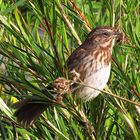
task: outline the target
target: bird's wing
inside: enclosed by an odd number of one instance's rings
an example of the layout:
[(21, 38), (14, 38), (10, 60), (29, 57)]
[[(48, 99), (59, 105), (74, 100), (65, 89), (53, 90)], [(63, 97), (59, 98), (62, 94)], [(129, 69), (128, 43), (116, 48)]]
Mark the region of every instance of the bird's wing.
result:
[(94, 66), (96, 62), (96, 59), (94, 59), (93, 52), (93, 50), (92, 49), (88, 49), (84, 47), (81, 46), (77, 48), (70, 56), (67, 61), (67, 64), (69, 72), (69, 76), (71, 77), (71, 73), (75, 72), (79, 74), (80, 75), (80, 79), (83, 80), (85, 77), (86, 76), (88, 75), (90, 71), (94, 71), (94, 68), (92, 68), (93, 64)]

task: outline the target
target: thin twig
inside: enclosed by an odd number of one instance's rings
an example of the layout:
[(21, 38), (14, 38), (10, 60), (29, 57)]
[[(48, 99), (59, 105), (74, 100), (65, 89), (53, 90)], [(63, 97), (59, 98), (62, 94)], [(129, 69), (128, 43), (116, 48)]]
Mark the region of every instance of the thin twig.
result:
[[(114, 97), (121, 100), (131, 103), (135, 105), (140, 106), (140, 103), (137, 103), (123, 97), (117, 96), (119, 95), (113, 94), (109, 89), (109, 92), (105, 90), (101, 90), (88, 85), (83, 82), (79, 79), (76, 79), (78, 80), (77, 81), (74, 81), (76, 80), (70, 80), (70, 82), (68, 82), (72, 85), (71, 86), (76, 83), (76, 84), (80, 85), (78, 86), (75, 88), (69, 89), (69, 93), (70, 92), (71, 92), (77, 89), (78, 87), (79, 89), (79, 86), (83, 86), (88, 87), (101, 92), (102, 93), (104, 93)], [(67, 91), (63, 91), (63, 95), (67, 93), (68, 91), (67, 89)], [(64, 80), (69, 81), (67, 79)], [(61, 79), (60, 76), (59, 78)], [(77, 82), (78, 81), (80, 81), (78, 82)]]
[(65, 13), (63, 6), (58, 2), (57, 4), (60, 10), (65, 21), (67, 25), (71, 30), (72, 33), (77, 40), (79, 45), (83, 44), (82, 43), (77, 33), (72, 25), (70, 21)]
[(50, 35), (51, 41), (53, 46), (54, 52), (56, 56), (56, 66), (57, 64), (60, 69), (62, 73), (63, 72), (62, 69), (61, 64), (60, 66), (61, 62), (60, 64), (60, 59), (58, 53), (57, 48), (55, 44), (53, 33), (51, 30), (51, 28), (46, 18), (44, 18), (44, 21)]
[(82, 19), (84, 22), (88, 31), (91, 31), (91, 27), (88, 21), (84, 15), (76, 5), (73, 1), (74, 0), (69, 0), (69, 1), (72, 5), (76, 11)]
[(134, 85), (133, 84), (132, 89), (135, 94), (139, 99), (140, 101), (140, 95), (136, 90), (136, 86)]
[(83, 110), (80, 109), (80, 111), (77, 105), (76, 104), (75, 102), (74, 104), (74, 108), (79, 114), (82, 119), (83, 122), (87, 132), (89, 135), (91, 139), (91, 140), (95, 140), (96, 133), (94, 128), (90, 123), (85, 114), (83, 111)]
[(111, 91), (108, 92), (104, 90), (100, 90), (91, 86), (87, 85), (83, 83), (75, 82), (76, 83), (80, 85), (84, 86), (97, 90), (101, 92), (109, 95), (124, 101), (131, 103), (135, 105), (140, 106), (140, 103), (137, 103), (125, 98), (124, 98), (112, 93)]

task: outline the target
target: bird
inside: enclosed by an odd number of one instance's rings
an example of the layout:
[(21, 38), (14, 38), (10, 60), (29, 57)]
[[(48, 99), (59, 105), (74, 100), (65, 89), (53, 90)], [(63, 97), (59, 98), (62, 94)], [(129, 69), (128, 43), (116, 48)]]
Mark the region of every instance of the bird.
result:
[[(71, 55), (68, 57), (67, 62), (68, 71), (69, 77), (73, 77), (74, 80), (74, 75), (78, 76), (75, 78), (78, 79), (84, 83), (78, 86), (77, 84), (73, 87), (77, 87), (73, 92), (77, 97), (81, 99), (85, 102), (89, 101), (97, 97), (104, 88), (106, 85), (109, 79), (111, 68), (111, 62), (113, 47), (115, 45), (116, 41), (120, 41), (123, 37), (123, 33), (115, 28), (114, 27), (106, 26), (101, 26), (94, 28), (87, 36), (87, 37), (83, 43), (73, 51)], [(24, 100), (17, 102), (14, 106), (16, 110), (15, 115), (16, 116), (18, 121), (23, 125), (21, 126), (27, 127), (33, 124), (33, 123), (44, 111), (50, 104), (51, 103), (45, 103), (39, 102), (39, 98), (38, 100), (28, 99), (24, 99)], [(54, 89), (60, 88), (66, 85), (65, 87), (65, 91), (68, 91), (72, 83), (71, 84), (70, 80), (65, 80), (65, 78), (57, 78), (54, 83), (51, 87)], [(94, 87), (92, 88), (88, 87), (90, 86)], [(46, 92), (47, 88), (45, 88)], [(86, 84), (87, 86), (84, 85)]]

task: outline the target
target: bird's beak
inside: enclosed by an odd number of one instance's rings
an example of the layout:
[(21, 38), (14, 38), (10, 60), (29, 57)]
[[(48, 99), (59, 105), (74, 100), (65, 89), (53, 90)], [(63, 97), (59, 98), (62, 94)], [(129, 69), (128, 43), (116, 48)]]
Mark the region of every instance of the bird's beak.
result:
[(124, 34), (118, 31), (115, 31), (114, 36), (117, 40), (122, 38), (123, 35)]
[(120, 43), (128, 42), (128, 38), (123, 32), (119, 31), (115, 31), (114, 36), (115, 37), (117, 42), (122, 42)]

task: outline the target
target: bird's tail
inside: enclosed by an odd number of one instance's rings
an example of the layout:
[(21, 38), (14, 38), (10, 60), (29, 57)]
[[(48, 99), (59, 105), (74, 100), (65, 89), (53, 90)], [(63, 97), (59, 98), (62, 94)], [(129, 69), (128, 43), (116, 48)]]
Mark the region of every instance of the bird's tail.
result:
[(20, 101), (14, 104), (14, 108), (17, 109), (15, 113), (15, 117), (16, 116), (18, 121), (20, 122), (23, 127), (29, 127), (44, 111), (46, 108), (47, 107), (46, 104), (41, 103), (40, 101), (28, 99), (26, 99), (21, 101)]

